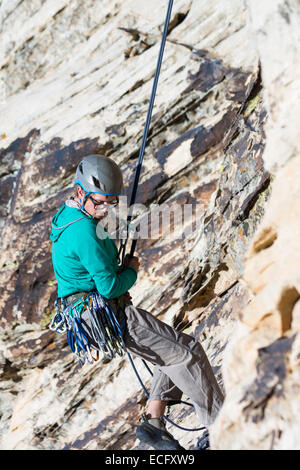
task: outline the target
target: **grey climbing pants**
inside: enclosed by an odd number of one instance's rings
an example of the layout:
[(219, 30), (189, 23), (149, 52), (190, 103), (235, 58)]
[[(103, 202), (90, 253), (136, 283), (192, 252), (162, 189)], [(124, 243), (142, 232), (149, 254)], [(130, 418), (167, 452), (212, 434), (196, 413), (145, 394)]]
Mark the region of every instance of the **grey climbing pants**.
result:
[(224, 398), (207, 357), (200, 343), (190, 335), (177, 331), (145, 310), (134, 306), (127, 299), (124, 308), (127, 325), (127, 330), (124, 339), (127, 351), (154, 364), (153, 376), (149, 400), (161, 400), (166, 401), (179, 400), (183, 392), (190, 398), (195, 408), (201, 424), (208, 426), (214, 421), (223, 402)]
[[(193, 404), (202, 425), (209, 426), (214, 421), (223, 402), (224, 398), (207, 357), (201, 345), (194, 337), (178, 331), (158, 319), (146, 310), (135, 307), (128, 298), (123, 298), (123, 309), (118, 308), (116, 300), (108, 300), (114, 311), (122, 327), (124, 341), (127, 351), (153, 364), (153, 375), (149, 400), (175, 401), (180, 400), (183, 393), (189, 397)], [(91, 334), (90, 322), (88, 313), (86, 311), (81, 314), (82, 325), (89, 339), (92, 346), (96, 347)], [(73, 301), (82, 294), (77, 294), (69, 297), (69, 302)]]

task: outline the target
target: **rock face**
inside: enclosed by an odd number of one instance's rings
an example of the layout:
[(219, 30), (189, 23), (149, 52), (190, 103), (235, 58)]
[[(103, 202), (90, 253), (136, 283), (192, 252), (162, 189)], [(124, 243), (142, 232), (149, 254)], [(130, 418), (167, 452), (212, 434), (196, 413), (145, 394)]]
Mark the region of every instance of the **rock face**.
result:
[[(266, 2), (260, 17), (258, 6), (237, 1), (198, 2), (175, 1), (146, 151), (137, 201), (143, 205), (137, 220), (147, 219), (154, 206), (165, 203), (171, 208), (191, 208), (180, 225), (170, 213), (171, 234), (152, 233), (150, 238), (138, 241), (136, 250), (142, 261), (138, 283), (130, 290), (135, 303), (200, 340), (228, 397), (212, 430), (213, 448), (270, 448), (299, 447), (293, 416), (297, 410), (298, 377), (299, 285), (297, 249), (299, 227), (298, 126), (283, 126), (288, 108), (296, 115), (299, 69), (291, 67), (299, 49), (290, 50), (284, 75), (280, 75), (280, 60), (275, 68), (270, 51), (274, 40), (269, 15), (274, 15), (285, 40), (280, 45), (283, 55), (287, 49), (291, 29), (297, 41), (296, 27), (299, 10), (292, 2)], [(1, 324), (0, 343), (1, 402), (0, 431), (3, 449), (142, 449), (134, 435), (144, 398), (136, 378), (125, 357), (79, 367), (64, 337), (47, 329), (57, 292), (51, 261), (50, 220), (71, 192), (76, 166), (84, 155), (97, 152), (111, 157), (121, 166), (130, 196), (165, 15), (161, 2), (105, 1), (38, 0), (33, 2), (4, 1), (1, 5), (0, 94), (1, 115), (5, 116), (0, 129)], [(200, 425), (189, 407), (173, 407), (172, 416), (190, 428)], [(194, 448), (198, 435), (171, 428), (172, 432), (186, 448)], [(148, 373), (137, 360), (137, 368), (149, 387)], [(265, 23), (268, 40), (255, 42)], [(280, 146), (280, 132), (284, 132), (284, 145)]]
[[(218, 418), (213, 427), (213, 438), (216, 448), (249, 449), (300, 449), (299, 434), (295, 431), (299, 426), (299, 317), (300, 284), (299, 263), (300, 208), (299, 204), (300, 184), (299, 130), (294, 120), (299, 111), (298, 86), (300, 73), (299, 52), (300, 48), (299, 33), (299, 23), (300, 7), (291, 1), (283, 2), (276, 1), (263, 3), (249, 2), (253, 26), (261, 61), (264, 89), (263, 93), (269, 116), (266, 128), (266, 144), (264, 155), (265, 166), (276, 175), (272, 187), (272, 193), (263, 218), (248, 247), (243, 278), (253, 295), (252, 299), (241, 314), (224, 358), (223, 371), (225, 387), (228, 392), (226, 401)], [(284, 57), (284, 67), (278, 57)], [(264, 31), (264, 41), (260, 40)]]

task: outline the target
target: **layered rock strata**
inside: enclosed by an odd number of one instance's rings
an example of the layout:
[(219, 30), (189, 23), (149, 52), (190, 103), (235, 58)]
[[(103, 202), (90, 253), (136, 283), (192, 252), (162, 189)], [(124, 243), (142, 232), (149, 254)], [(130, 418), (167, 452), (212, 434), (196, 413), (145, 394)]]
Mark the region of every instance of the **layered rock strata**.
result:
[[(114, 159), (122, 168), (130, 195), (155, 67), (164, 16), (160, 2), (113, 2), (55, 0), (43, 2), (3, 2), (0, 62), (1, 83), (5, 85), (2, 95), (0, 140), (1, 230), (1, 399), (2, 407), (0, 425), (3, 448), (20, 449), (138, 449), (143, 447), (135, 440), (135, 428), (144, 399), (132, 370), (123, 357), (79, 369), (76, 360), (69, 350), (64, 337), (49, 331), (47, 327), (56, 294), (56, 283), (51, 265), (50, 219), (71, 192), (76, 165), (87, 153), (102, 153)], [(170, 215), (170, 237), (154, 233), (151, 238), (138, 241), (137, 252), (143, 261), (139, 281), (131, 291), (135, 304), (147, 309), (163, 320), (194, 335), (201, 341), (228, 396), (224, 409), (220, 415), (221, 426), (213, 432), (215, 448), (229, 448), (230, 430), (223, 437), (217, 432), (231, 423), (226, 413), (232, 402), (244, 364), (235, 365), (232, 379), (228, 370), (243, 319), (255, 301), (256, 292), (244, 270), (244, 261), (251, 239), (261, 254), (271, 240), (277, 240), (278, 232), (259, 229), (271, 188), (272, 168), (264, 166), (265, 136), (269, 117), (263, 87), (265, 78), (264, 61), (260, 70), (257, 51), (250, 30), (249, 9), (241, 2), (233, 0), (224, 6), (223, 2), (175, 2), (137, 199), (143, 206), (138, 220), (147, 218), (155, 205), (166, 203), (172, 209), (189, 205), (194, 208), (179, 226)], [(274, 353), (282, 367), (281, 376), (286, 375), (285, 358), (293, 348), (293, 339), (279, 337), (265, 344), (259, 376), (264, 382), (265, 364), (269, 365)], [(250, 415), (260, 392), (255, 373), (246, 372), (250, 385), (243, 395)], [(191, 427), (200, 425), (189, 407), (176, 407), (172, 413), (174, 418)], [(195, 446), (197, 435), (177, 430), (173, 433), (187, 449)], [(293, 308), (296, 291), (290, 290), (286, 296)], [(148, 374), (137, 361), (142, 377), (149, 386)], [(261, 345), (249, 344), (253, 359)], [(225, 365), (221, 375), (224, 353)], [(250, 322), (256, 319), (249, 313)]]

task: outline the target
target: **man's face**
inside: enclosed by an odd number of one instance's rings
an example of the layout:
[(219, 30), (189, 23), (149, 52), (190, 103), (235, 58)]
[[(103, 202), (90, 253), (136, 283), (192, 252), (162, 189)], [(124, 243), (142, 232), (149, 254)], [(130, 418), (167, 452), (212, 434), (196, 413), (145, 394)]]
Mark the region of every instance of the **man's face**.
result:
[[(109, 196), (95, 193), (91, 193), (86, 199), (84, 209), (93, 217), (98, 220), (100, 220), (106, 216), (108, 212), (109, 208), (108, 204), (112, 204), (118, 201), (118, 198), (115, 196)], [(84, 196), (83, 190), (82, 192), (79, 188), (79, 198), (82, 200)]]

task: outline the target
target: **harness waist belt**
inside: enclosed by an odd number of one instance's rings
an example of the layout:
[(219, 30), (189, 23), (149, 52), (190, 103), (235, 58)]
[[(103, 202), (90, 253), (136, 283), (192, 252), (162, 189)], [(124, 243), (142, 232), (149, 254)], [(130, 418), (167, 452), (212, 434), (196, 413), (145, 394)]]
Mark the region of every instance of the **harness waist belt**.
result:
[(89, 294), (89, 292), (80, 292), (78, 293), (72, 294), (63, 298), (67, 305), (69, 305), (79, 300), (83, 297)]

